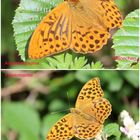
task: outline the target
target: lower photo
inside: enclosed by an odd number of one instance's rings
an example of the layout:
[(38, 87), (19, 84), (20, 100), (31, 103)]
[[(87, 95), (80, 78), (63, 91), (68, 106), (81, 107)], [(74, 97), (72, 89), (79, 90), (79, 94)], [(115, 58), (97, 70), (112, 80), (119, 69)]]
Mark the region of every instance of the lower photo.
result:
[(85, 70), (68, 71), (60, 70), (53, 71), (53, 70), (3, 70), (1, 73), (2, 80), (1, 101), (1, 139), (4, 140), (139, 140), (140, 138), (139, 103), (139, 72), (135, 70)]

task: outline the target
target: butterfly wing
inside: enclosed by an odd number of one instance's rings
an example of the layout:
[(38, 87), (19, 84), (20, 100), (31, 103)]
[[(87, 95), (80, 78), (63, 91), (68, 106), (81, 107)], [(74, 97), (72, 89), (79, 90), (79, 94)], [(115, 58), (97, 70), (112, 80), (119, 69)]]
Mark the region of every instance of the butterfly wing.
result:
[[(110, 35), (102, 21), (102, 13), (97, 11), (98, 7), (98, 6), (97, 2), (92, 0), (92, 2), (88, 0), (88, 1), (83, 0), (82, 2), (82, 0), (77, 4), (75, 9), (71, 10), (72, 16), (72, 41), (70, 47), (74, 52), (83, 53), (92, 53), (96, 51), (101, 49), (107, 42), (107, 41), (110, 36)], [(92, 7), (89, 6), (93, 5), (92, 6)]]
[(86, 83), (81, 90), (78, 96), (76, 103), (76, 108), (80, 109), (80, 110), (86, 114), (88, 114), (94, 117), (94, 118), (98, 118), (97, 121), (101, 123), (103, 123), (106, 118), (110, 115), (111, 111), (111, 105), (107, 99), (103, 98), (103, 93), (104, 95), (102, 88), (101, 90), (100, 82), (99, 78), (95, 78), (91, 80)]
[[(107, 119), (111, 113), (112, 109), (112, 107), (110, 103), (107, 99), (103, 98), (100, 98), (94, 101), (92, 106), (89, 106), (89, 108), (91, 111), (89, 114), (91, 113), (92, 116), (93, 112), (95, 113), (95, 117), (97, 121), (103, 124), (106, 118)], [(85, 109), (86, 111), (89, 109)]]
[(117, 27), (121, 27), (122, 25), (122, 23), (123, 19), (121, 14), (117, 6), (114, 1), (115, 0), (103, 0), (105, 1), (99, 0), (102, 7), (103, 13), (103, 20), (109, 30)]
[(104, 94), (102, 88), (101, 90), (100, 82), (99, 78), (95, 78), (93, 79), (92, 79), (85, 84), (81, 90), (77, 98), (76, 104), (75, 106), (76, 108), (80, 108), (80, 109), (84, 107), (86, 105), (84, 104), (89, 104), (93, 102), (95, 100), (102, 97), (103, 95)]
[(67, 2), (63, 2), (55, 8), (48, 14), (43, 18), (41, 22), (36, 29), (32, 36), (29, 44), (28, 53), (29, 58), (38, 59), (36, 58), (41, 58), (45, 56), (49, 56), (63, 51), (69, 48), (69, 46), (71, 38), (71, 15), (69, 11), (69, 7)]
[(95, 136), (99, 133), (103, 126), (104, 121), (106, 120), (111, 113), (111, 105), (107, 99), (103, 98), (103, 92), (101, 88), (99, 79), (98, 78), (94, 78), (86, 83), (81, 90), (78, 96), (76, 103), (76, 107), (73, 112), (75, 113), (74, 121), (73, 124), (74, 124), (75, 136), (81, 139), (88, 139), (95, 138)]
[(91, 53), (96, 52), (96, 51), (101, 49), (107, 42), (110, 36), (109, 30), (116, 27), (120, 27), (122, 23), (122, 18), (120, 13), (118, 9), (113, 0), (95, 0), (97, 1), (89, 0), (82, 0), (80, 1), (79, 1), (71, 11), (72, 15), (72, 42), (70, 48), (74, 51), (80, 53)]
[(91, 53), (95, 52), (99, 50), (106, 44), (108, 39), (109, 39), (110, 35), (107, 31), (103, 30), (101, 30), (93, 26), (90, 27), (78, 26), (77, 27), (73, 29), (72, 34), (72, 40), (71, 44), (70, 49), (74, 51), (74, 52), (86, 54), (87, 53)]
[(98, 123), (103, 124), (105, 120), (105, 118), (106, 120), (111, 113), (112, 109), (112, 107), (110, 103), (107, 99), (103, 98), (99, 98), (95, 100), (91, 103), (86, 105), (81, 109), (83, 113), (84, 112), (86, 114), (91, 115), (89, 116), (93, 116), (93, 118), (95, 118), (97, 122), (100, 122)]
[(96, 51), (101, 49), (107, 42), (108, 38), (110, 37), (109, 30), (116, 27), (120, 27), (122, 23), (122, 18), (120, 13), (118, 9), (113, 0), (95, 0), (97, 1), (89, 0), (81, 0), (79, 1), (66, 1), (61, 4), (55, 8), (46, 16), (45, 16), (41, 22), (38, 26), (33, 34), (29, 44), (28, 53), (29, 58), (40, 58), (61, 52), (70, 48), (72, 50), (79, 53), (91, 53), (96, 52)]
[(97, 121), (93, 119), (92, 120), (88, 119), (90, 120), (84, 118), (84, 117), (79, 115), (75, 115), (74, 123), (74, 127), (73, 127), (75, 132), (75, 136), (80, 139), (90, 139), (95, 138), (95, 137), (100, 131), (101, 130), (102, 130), (103, 125), (98, 122)]
[(74, 114), (70, 113), (68, 114), (62, 118), (52, 127), (47, 136), (46, 140), (66, 140), (70, 139), (74, 136), (73, 123), (73, 115)]
[(88, 104), (85, 103), (85, 104), (84, 108), (81, 109), (82, 113), (82, 115), (77, 113), (76, 115), (75, 113), (73, 125), (74, 126), (75, 136), (81, 139), (88, 139), (95, 138), (95, 137), (102, 129), (104, 121), (106, 120), (111, 113), (111, 105), (108, 100), (107, 100), (103, 98), (99, 98), (92, 103)]

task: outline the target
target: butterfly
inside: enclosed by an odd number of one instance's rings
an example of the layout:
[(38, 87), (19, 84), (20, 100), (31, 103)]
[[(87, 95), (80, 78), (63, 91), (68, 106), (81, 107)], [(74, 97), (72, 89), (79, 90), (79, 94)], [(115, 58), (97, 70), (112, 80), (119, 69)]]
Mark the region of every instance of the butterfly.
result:
[(47, 136), (46, 140), (66, 140), (70, 139), (75, 136), (76, 137), (80, 139), (88, 139), (95, 138), (96, 135), (102, 130), (104, 121), (106, 120), (111, 113), (112, 108), (110, 103), (107, 99), (103, 98), (103, 92), (101, 88), (99, 78), (95, 78), (93, 79), (92, 79), (85, 84), (78, 95), (76, 103), (75, 108), (71, 108), (69, 113), (60, 119), (50, 130)]
[(32, 59), (37, 59), (56, 54), (64, 51), (69, 49), (77, 53), (83, 53), (81, 54), (91, 53), (95, 52), (99, 50), (106, 44), (108, 39), (110, 38), (110, 34), (109, 31), (114, 28), (119, 27), (121, 27), (122, 23), (122, 17), (120, 12), (118, 8), (114, 2), (114, 0), (65, 0), (65, 1), (61, 3), (55, 8), (46, 15), (39, 24), (33, 34), (30, 41), (28, 49), (28, 57)]

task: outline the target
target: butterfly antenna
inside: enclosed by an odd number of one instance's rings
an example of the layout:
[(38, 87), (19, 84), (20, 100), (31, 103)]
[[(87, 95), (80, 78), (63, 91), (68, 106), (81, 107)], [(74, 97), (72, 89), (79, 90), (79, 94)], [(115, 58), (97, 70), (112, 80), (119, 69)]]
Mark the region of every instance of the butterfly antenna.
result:
[(69, 110), (70, 109), (66, 109), (64, 110), (58, 111), (49, 113), (50, 115), (57, 114), (61, 112), (65, 112)]
[(67, 96), (69, 105), (69, 109), (71, 107), (70, 100), (70, 98), (68, 93), (67, 91)]
[(49, 113), (50, 115), (57, 114), (61, 112), (65, 112), (70, 110), (71, 105), (70, 102), (70, 98), (68, 93), (67, 91), (67, 95), (68, 101), (69, 109), (62, 110), (60, 111), (61, 110), (58, 111)]

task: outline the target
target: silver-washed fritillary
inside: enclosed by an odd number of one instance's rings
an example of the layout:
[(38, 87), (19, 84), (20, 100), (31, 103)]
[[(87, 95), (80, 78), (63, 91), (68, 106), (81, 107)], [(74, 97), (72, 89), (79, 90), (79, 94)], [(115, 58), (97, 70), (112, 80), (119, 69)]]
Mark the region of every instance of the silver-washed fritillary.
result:
[(99, 50), (106, 44), (108, 39), (110, 35), (109, 31), (114, 28), (116, 27), (120, 27), (122, 24), (122, 17), (119, 10), (114, 2), (114, 0), (66, 0), (60, 4), (45, 16), (39, 24), (32, 36), (29, 44), (28, 53), (28, 57), (34, 59), (42, 58), (43, 57), (48, 56), (62, 52), (69, 49), (77, 53), (91, 53), (95, 52)]
[(81, 90), (78, 96), (75, 107), (70, 109), (71, 113), (68, 114), (62, 118), (53, 126), (49, 132), (47, 137), (46, 140), (66, 140), (70, 139), (75, 136), (76, 137), (80, 139), (88, 139), (95, 138), (95, 137), (99, 132), (102, 129), (104, 121), (106, 120), (111, 113), (111, 105), (107, 99), (103, 98), (103, 92), (101, 88), (99, 79), (98, 78), (94, 78), (86, 83)]

